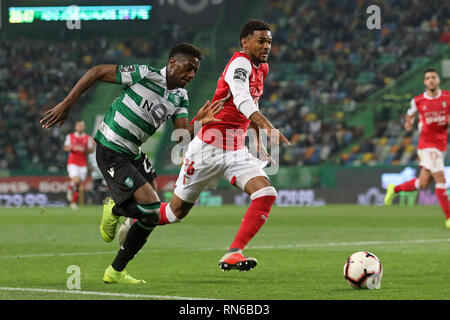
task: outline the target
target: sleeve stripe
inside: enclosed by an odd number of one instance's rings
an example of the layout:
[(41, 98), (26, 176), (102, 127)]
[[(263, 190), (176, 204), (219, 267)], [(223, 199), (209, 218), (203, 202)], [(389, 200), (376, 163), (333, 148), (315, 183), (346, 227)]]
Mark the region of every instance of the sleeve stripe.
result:
[(183, 117), (187, 118), (188, 116), (188, 114), (186, 113), (180, 113), (175, 115), (174, 115), (173, 119), (181, 118)]

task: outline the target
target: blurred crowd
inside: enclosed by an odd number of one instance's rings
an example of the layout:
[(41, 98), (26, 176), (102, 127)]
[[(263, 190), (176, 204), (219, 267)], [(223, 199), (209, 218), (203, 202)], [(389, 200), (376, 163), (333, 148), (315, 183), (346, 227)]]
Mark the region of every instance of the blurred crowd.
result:
[[(361, 128), (345, 126), (348, 116), (358, 111), (356, 106), (374, 92), (409, 70), (422, 59), (432, 56), (441, 47), (450, 43), (450, 1), (430, 1), (425, 5), (420, 1), (410, 1), (390, 0), (383, 1), (345, 0), (314, 0), (306, 1), (269, 1), (264, 17), (271, 25), (274, 40), (270, 60), (270, 70), (263, 97), (260, 103), (262, 111), (269, 116), (294, 143), (293, 147), (285, 150), (282, 164), (303, 165), (320, 163), (361, 137)], [(369, 30), (366, 25), (367, 18), (366, 7), (374, 4), (380, 6), (381, 20), (381, 30)]]
[[(260, 102), (261, 111), (293, 142), (291, 147), (282, 150), (280, 165), (316, 165), (342, 153), (339, 163), (370, 163), (375, 158), (363, 157), (359, 154), (377, 153), (377, 146), (392, 143), (392, 139), (384, 133), (375, 138), (387, 138), (380, 141), (362, 141), (355, 150), (341, 153), (363, 137), (363, 127), (349, 126), (347, 121), (350, 116), (358, 111), (357, 106), (373, 93), (412, 68), (422, 59), (434, 55), (440, 46), (450, 43), (450, 1), (433, 1), (429, 2), (390, 0), (380, 1), (356, 0), (275, 0), (268, 2), (262, 18), (271, 24), (274, 40), (269, 61), (270, 69), (263, 96)], [(117, 63), (130, 56), (149, 59), (160, 56), (161, 52), (179, 41), (192, 41), (196, 34), (195, 29), (167, 22), (143, 36), (119, 37), (115, 39), (93, 36), (89, 38), (57, 38), (34, 39), (26, 38), (2, 39), (0, 43), (0, 143), (0, 170), (35, 170), (58, 171), (65, 168), (66, 154), (62, 149), (64, 138), (80, 115), (80, 110), (76, 108), (64, 127), (42, 130), (39, 123), (42, 113), (62, 100), (82, 75), (92, 66), (103, 63)], [(369, 30), (366, 25), (367, 18), (366, 7), (374, 4), (380, 6), (382, 30)], [(415, 141), (412, 137), (404, 143), (406, 148)], [(87, 91), (78, 104), (90, 97)], [(230, 52), (240, 49), (236, 46), (230, 46)]]
[(0, 111), (0, 170), (42, 170), (53, 172), (65, 170), (67, 155), (63, 150), (63, 145), (66, 134), (73, 131), (75, 121), (79, 120), (81, 113), (79, 106), (89, 98), (89, 91), (83, 94), (72, 110), (70, 115), (64, 126), (42, 130), (39, 122), (44, 112), (62, 101), (76, 83), (90, 67), (100, 64), (119, 63), (130, 56), (148, 59), (151, 64), (151, 58), (160, 57), (161, 53), (181, 39), (188, 39), (194, 36), (191, 28), (182, 29), (175, 24), (162, 24), (159, 29), (149, 32), (144, 36), (110, 38), (100, 37), (80, 37), (58, 36), (41, 39), (19, 38), (5, 38), (0, 41), (0, 100), (2, 104)]

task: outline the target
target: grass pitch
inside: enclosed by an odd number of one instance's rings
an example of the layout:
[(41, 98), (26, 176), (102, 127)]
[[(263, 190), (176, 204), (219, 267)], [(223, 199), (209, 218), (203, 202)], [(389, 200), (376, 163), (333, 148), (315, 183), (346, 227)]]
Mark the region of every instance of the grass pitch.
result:
[[(374, 207), (332, 205), (321, 207), (274, 207), (268, 221), (249, 245), (244, 254), (258, 258), (259, 265), (250, 272), (221, 272), (218, 262), (234, 238), (246, 207), (226, 206), (217, 208), (196, 207), (182, 223), (157, 227), (142, 250), (127, 267), (128, 272), (136, 278), (145, 279), (147, 283), (140, 285), (105, 285), (102, 280), (103, 272), (112, 261), (118, 248), (118, 242), (104, 243), (99, 232), (101, 206), (82, 207), (77, 212), (66, 208), (22, 208), (0, 209), (0, 271), (0, 299), (186, 299), (319, 300), (373, 299), (406, 300), (426, 299), (448, 300), (450, 296), (450, 230), (445, 229), (443, 215), (439, 207)], [(384, 270), (381, 290), (360, 290), (351, 288), (343, 278), (343, 268), (346, 258), (352, 253), (361, 250), (369, 251), (380, 257)], [(72, 265), (78, 266), (80, 271), (80, 290), (70, 290), (67, 285), (70, 275), (66, 269)]]

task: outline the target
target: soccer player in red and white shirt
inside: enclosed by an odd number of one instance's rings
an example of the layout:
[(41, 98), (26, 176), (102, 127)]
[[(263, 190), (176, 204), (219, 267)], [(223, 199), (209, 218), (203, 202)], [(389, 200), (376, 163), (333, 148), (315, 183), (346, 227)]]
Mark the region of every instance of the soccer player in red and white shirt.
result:
[(418, 153), (421, 169), (419, 177), (396, 186), (391, 183), (388, 187), (385, 198), (385, 205), (391, 205), (393, 199), (398, 192), (413, 191), (419, 189), (427, 189), (433, 179), (435, 183), (435, 193), (446, 218), (446, 227), (450, 229), (450, 207), (446, 187), (446, 182), (444, 172), (444, 157), (447, 147), (447, 143), (450, 107), (450, 92), (440, 89), (440, 79), (438, 73), (433, 69), (427, 69), (424, 74), (424, 82), (426, 91), (412, 99), (410, 107), (407, 112), (404, 126), (405, 130), (411, 131), (416, 117), (419, 113), (419, 124), (420, 135), (418, 143)]
[(88, 171), (87, 164), (88, 166), (87, 156), (95, 150), (95, 143), (89, 135), (85, 133), (85, 123), (82, 121), (77, 121), (75, 125), (75, 131), (67, 135), (64, 144), (64, 151), (69, 152), (67, 164), (67, 169), (70, 180), (67, 196), (68, 200), (71, 204), (71, 209), (77, 209), (78, 205), (77, 206), (79, 193), (84, 191), (84, 181), (86, 180)]
[[(204, 125), (190, 144), (184, 158), (184, 164), (179, 174), (173, 196), (169, 204), (162, 202), (160, 212), (160, 225), (181, 221), (194, 205), (200, 194), (211, 182), (223, 177), (250, 196), (251, 203), (244, 216), (239, 230), (227, 253), (219, 260), (219, 266), (224, 270), (236, 269), (246, 271), (256, 267), (257, 259), (243, 256), (242, 251), (247, 244), (256, 234), (266, 221), (277, 195), (275, 188), (271, 185), (267, 176), (262, 168), (272, 159), (265, 152), (263, 161), (252, 156), (244, 144), (248, 125), (265, 130), (272, 146), (282, 142), (290, 146), (289, 141), (259, 112), (258, 101), (263, 92), (264, 83), (268, 72), (267, 62), (272, 42), (270, 27), (266, 22), (259, 20), (249, 20), (243, 27), (240, 35), (241, 51), (234, 54), (226, 66), (218, 81), (216, 91), (212, 101), (223, 101), (224, 105), (221, 111), (215, 115), (216, 121)], [(119, 230), (118, 238), (125, 238), (120, 233), (126, 233), (131, 222), (127, 221)]]

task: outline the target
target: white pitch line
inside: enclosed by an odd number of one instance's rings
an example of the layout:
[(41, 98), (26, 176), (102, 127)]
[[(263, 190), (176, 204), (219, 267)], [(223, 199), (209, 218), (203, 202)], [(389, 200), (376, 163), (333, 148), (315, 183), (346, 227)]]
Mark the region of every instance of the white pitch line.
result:
[(354, 242), (343, 242), (316, 244), (295, 244), (291, 245), (269, 246), (262, 246), (248, 247), (248, 249), (289, 249), (293, 248), (314, 247), (335, 247), (342, 246), (365, 245), (377, 245), (400, 244), (406, 244), (425, 243), (448, 242), (450, 242), (450, 238), (445, 239), (429, 239), (407, 240), (381, 241)]
[[(445, 239), (425, 239), (405, 240), (383, 241), (350, 242), (340, 242), (322, 243), (279, 245), (255, 246), (250, 246), (246, 249), (254, 250), (258, 250), (273, 249), (271, 250), (317, 247), (322, 247), (357, 246), (378, 245), (401, 244), (420, 244), (444, 242), (450, 242), (450, 237)], [(53, 253), (31, 254), (0, 256), (0, 259), (23, 258), (57, 257), (66, 256), (100, 255), (107, 255), (116, 253), (118, 251), (102, 251), (98, 252), (83, 252), (61, 253)], [(175, 247), (166, 249), (144, 250), (140, 253), (151, 253), (177, 249), (181, 249), (187, 251), (205, 251), (226, 250), (229, 248), (186, 248)]]
[(170, 300), (216, 300), (218, 299), (198, 298), (189, 297), (171, 296), (157, 295), (135, 294), (119, 293), (101, 292), (91, 291), (69, 290), (46, 289), (34, 288), (26, 288), (4, 287), (0, 287), (0, 290), (7, 291), (15, 291), (36, 292), (47, 293), (70, 294), (90, 295), (105, 296), (114, 297), (137, 298), (159, 299), (161, 300), (165, 299)]

